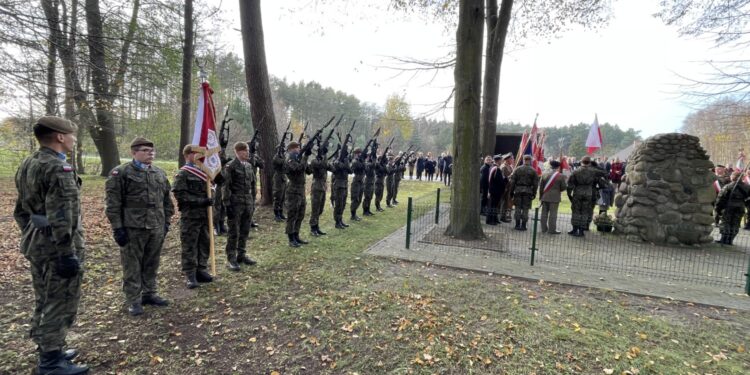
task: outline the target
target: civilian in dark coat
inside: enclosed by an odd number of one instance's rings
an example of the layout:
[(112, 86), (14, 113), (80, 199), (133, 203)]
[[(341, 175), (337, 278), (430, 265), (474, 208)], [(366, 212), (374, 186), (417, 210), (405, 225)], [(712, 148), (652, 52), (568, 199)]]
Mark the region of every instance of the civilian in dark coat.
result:
[(422, 173), (425, 171), (425, 165), (426, 159), (421, 152), (419, 152), (416, 165), (417, 171), (417, 180), (421, 180)]
[(496, 155), (494, 158), (495, 163), (490, 170), (488, 178), (489, 183), (488, 186), (489, 198), (490, 196), (486, 223), (489, 225), (495, 225), (500, 224), (498, 215), (500, 208), (500, 202), (505, 191), (508, 180), (501, 171), (502, 155)]
[(493, 160), (491, 156), (487, 155), (484, 159), (484, 163), (480, 169), (480, 185), (481, 207), (481, 215), (486, 215), (489, 201), (489, 176), (490, 170), (493, 166)]

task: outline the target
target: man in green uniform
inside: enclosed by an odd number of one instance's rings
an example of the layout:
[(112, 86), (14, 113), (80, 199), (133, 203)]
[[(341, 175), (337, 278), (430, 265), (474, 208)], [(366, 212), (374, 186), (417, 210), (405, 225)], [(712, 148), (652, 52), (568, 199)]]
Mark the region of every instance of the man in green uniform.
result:
[(273, 202), (275, 221), (280, 222), (287, 219), (283, 214), (285, 194), (287, 187), (287, 177), (284, 171), (285, 160), (283, 147), (279, 146), (277, 152), (272, 161), (272, 166), (274, 171), (273, 180)]
[(396, 165), (396, 169), (394, 174), (393, 183), (393, 196), (391, 202), (392, 205), (398, 205), (397, 197), (401, 179), (402, 181), (404, 177), (404, 173), (406, 170), (406, 160), (403, 156), (402, 159)]
[(386, 169), (387, 172), (385, 180), (386, 198), (386, 206), (389, 208), (393, 207), (392, 203), (394, 199), (394, 183), (395, 175), (398, 171), (398, 167), (393, 163), (393, 156), (389, 155), (388, 158), (388, 163)]
[(741, 221), (745, 211), (745, 205), (750, 199), (750, 186), (741, 180), (742, 175), (739, 171), (735, 171), (730, 178), (730, 183), (724, 186), (718, 196), (716, 206), (716, 210), (721, 216), (721, 221), (720, 230), (721, 238), (715, 242), (728, 245), (732, 245), (734, 239), (739, 231)]
[(373, 213), (371, 211), (371, 203), (375, 187), (376, 163), (375, 157), (374, 153), (370, 153), (367, 157), (367, 160), (365, 164), (364, 198), (363, 203), (363, 216), (373, 216)]
[(309, 222), (311, 230), (311, 234), (314, 236), (326, 235), (326, 233), (321, 231), (319, 225), (319, 218), (322, 214), (324, 210), (326, 197), (327, 179), (328, 170), (333, 172), (333, 168), (327, 159), (326, 155), (328, 150), (325, 148), (319, 148), (317, 157), (310, 162), (307, 173), (312, 174), (313, 178), (311, 189), (311, 213)]
[(152, 164), (156, 151), (152, 141), (137, 136), (131, 143), (131, 153), (133, 160), (114, 168), (106, 182), (106, 214), (113, 229), (114, 238), (120, 248), (123, 270), (123, 289), (129, 313), (134, 316), (143, 314), (143, 305), (167, 306), (168, 302), (157, 295), (157, 275), (163, 242), (170, 225), (170, 219), (174, 212), (174, 208), (170, 195), (170, 184), (164, 171)]
[(240, 271), (240, 262), (251, 266), (257, 263), (246, 255), (246, 246), (251, 224), (251, 215), (254, 208), (254, 201), (252, 195), (255, 180), (254, 167), (251, 163), (248, 145), (244, 142), (237, 142), (234, 146), (236, 158), (226, 165), (222, 172), (224, 182), (222, 198), (227, 211), (229, 232), (226, 246), (227, 268), (235, 272)]
[(539, 181), (539, 177), (534, 169), (531, 167), (532, 159), (532, 155), (524, 155), (523, 160), (523, 165), (515, 169), (510, 176), (510, 181), (515, 209), (514, 215), (515, 225), (514, 229), (519, 230), (527, 230), (528, 213), (535, 196)]
[(385, 155), (381, 154), (378, 158), (374, 166), (375, 168), (375, 173), (376, 177), (375, 182), (375, 206), (377, 211), (380, 212), (386, 211), (381, 207), (381, 202), (383, 197), (386, 184), (386, 178), (388, 174), (387, 159)]
[[(721, 165), (715, 165), (714, 171), (716, 178), (714, 183), (714, 187), (717, 197), (723, 187), (730, 183), (730, 178), (728, 174), (725, 166)], [(718, 228), (720, 224), (721, 214), (715, 212), (714, 219), (714, 226)], [(716, 202), (714, 200), (714, 208)]]
[(335, 190), (334, 213), (334, 221), (335, 219), (337, 229), (343, 229), (349, 226), (349, 225), (343, 222), (343, 214), (346, 204), (348, 181), (348, 176), (351, 172), (347, 154), (338, 158), (334, 164), (334, 173), (333, 189)]
[(191, 289), (198, 287), (200, 282), (211, 282), (214, 278), (207, 272), (210, 243), (210, 238), (208, 230), (208, 218), (207, 207), (213, 204), (213, 199), (208, 197), (207, 190), (207, 175), (194, 164), (196, 158), (201, 157), (198, 153), (201, 149), (194, 145), (186, 145), (183, 149), (183, 153), (186, 163), (175, 176), (172, 191), (178, 203), (178, 207), (181, 213), (180, 219), (181, 259), (182, 272), (186, 275), (187, 287)]
[(351, 206), (350, 208), (352, 221), (361, 221), (361, 218), (356, 215), (357, 211), (362, 201), (364, 191), (363, 186), (365, 174), (365, 164), (362, 157), (362, 152), (361, 148), (355, 148), (353, 151), (353, 155), (351, 163), (351, 170), (354, 175), (350, 189), (351, 191)]
[[(214, 180), (215, 188), (213, 199), (213, 209), (214, 229), (215, 235), (223, 235), (227, 234), (227, 228), (225, 224), (226, 218), (226, 209), (222, 203), (222, 190), (223, 180), (220, 175)], [(222, 165), (226, 165), (228, 161), (225, 157), (223, 149), (220, 153), (220, 157)]]
[(591, 160), (589, 156), (584, 156), (580, 162), (581, 166), (574, 171), (568, 179), (567, 188), (567, 194), (571, 204), (572, 213), (571, 222), (573, 229), (567, 233), (573, 236), (583, 237), (585, 228), (589, 223), (591, 211), (591, 202), (593, 195), (594, 184), (597, 178), (597, 173), (590, 164)]
[(299, 235), (301, 224), (304, 218), (306, 208), (305, 191), (305, 184), (306, 172), (308, 165), (308, 158), (312, 151), (309, 147), (302, 156), (300, 152), (300, 147), (297, 142), (291, 141), (287, 147), (288, 153), (284, 169), (289, 180), (285, 200), (285, 206), (288, 216), (286, 224), (286, 233), (291, 247), (297, 247), (309, 243), (300, 238)]
[(37, 374), (82, 374), (88, 372), (88, 367), (74, 364), (70, 361), (78, 354), (73, 348), (64, 352), (67, 332), (75, 320), (79, 303), (82, 274), (81, 266), (85, 258), (80, 206), (80, 180), (71, 166), (65, 162), (65, 153), (73, 152), (76, 139), (77, 128), (72, 122), (58, 117), (46, 116), (39, 119), (32, 128), (41, 148), (22, 162), (15, 175), (15, 182), (18, 195), (13, 216), (22, 234), (20, 248), (25, 258), (29, 261), (35, 300), (35, 307), (31, 321), (30, 337), (37, 345), (39, 358)]
[[(256, 177), (260, 175), (260, 169), (264, 169), (264, 163), (262, 158), (256, 153), (257, 145), (257, 140), (256, 145), (252, 146), (248, 143), (249, 151), (250, 151), (248, 159), (249, 162), (252, 166), (252, 176), (253, 180), (251, 183), (251, 195), (252, 203), (250, 213), (250, 224), (251, 228), (258, 228), (259, 226), (254, 220), (255, 205), (257, 194), (257, 183), (259, 179)], [(282, 215), (283, 218), (283, 212)]]

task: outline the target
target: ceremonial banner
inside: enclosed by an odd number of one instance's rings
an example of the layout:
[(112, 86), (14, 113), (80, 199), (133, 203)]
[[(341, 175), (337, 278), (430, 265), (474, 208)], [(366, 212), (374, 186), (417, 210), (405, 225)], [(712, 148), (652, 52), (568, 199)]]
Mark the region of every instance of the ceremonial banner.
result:
[(220, 173), (222, 168), (219, 153), (221, 148), (219, 144), (215, 126), (215, 109), (212, 97), (213, 92), (208, 82), (202, 82), (200, 90), (192, 144), (201, 146), (206, 149), (203, 157), (195, 161), (199, 168), (209, 176), (211, 180)]
[(591, 127), (586, 141), (587, 151), (588, 154), (592, 154), (597, 150), (601, 149), (602, 145), (602, 141), (603, 141), (600, 128), (599, 129), (598, 117), (599, 116), (595, 115), (595, 119)]

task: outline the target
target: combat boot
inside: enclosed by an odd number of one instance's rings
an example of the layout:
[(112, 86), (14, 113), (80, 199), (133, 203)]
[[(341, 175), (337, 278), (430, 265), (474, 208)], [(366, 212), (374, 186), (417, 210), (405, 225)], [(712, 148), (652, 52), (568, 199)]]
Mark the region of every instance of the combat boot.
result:
[(374, 215), (371, 211), (367, 210), (366, 209), (363, 213), (363, 216), (374, 216)]
[(341, 224), (344, 228), (347, 228), (351, 225), (349, 225), (342, 221), (344, 220), (342, 218), (340, 222)]
[(284, 221), (281, 217), (278, 209), (274, 210), (274, 219), (276, 222), (280, 222)]
[(305, 245), (309, 243), (308, 241), (303, 240), (299, 237), (299, 233), (295, 233), (292, 235), (294, 235), (296, 242), (302, 245)]
[(318, 235), (327, 235), (327, 233), (321, 231), (319, 225), (317, 225), (316, 224), (315, 229)]
[(283, 213), (283, 209), (280, 209), (279, 211), (279, 215), (282, 220), (287, 220), (287, 218)]
[(288, 234), (289, 244), (290, 248), (291, 247), (297, 248), (301, 246), (300, 243), (297, 242), (295, 237), (294, 234), (290, 234), (292, 233)]
[(142, 305), (152, 305), (162, 307), (168, 306), (169, 302), (161, 297), (155, 294), (150, 294), (152, 295), (144, 295), (142, 296), (141, 301)]
[(515, 225), (514, 229), (519, 231), (522, 230), (521, 227), (521, 221), (520, 219), (516, 219), (515, 221)]
[(341, 220), (336, 220), (335, 228), (338, 229), (345, 229), (345, 228), (342, 224)]
[(576, 236), (579, 237), (583, 237), (585, 236), (584, 231), (584, 227), (578, 227), (577, 233)]
[(386, 210), (382, 209), (382, 208), (379, 203), (378, 205), (377, 203), (376, 207), (376, 211), (380, 212), (384, 212)]
[(358, 217), (354, 211), (351, 215), (351, 220), (354, 221), (360, 221), (363, 219), (359, 217)]
[(521, 229), (522, 231), (526, 231), (527, 229), (527, 220), (522, 220), (521, 223)]
[(733, 241), (736, 235), (737, 234), (728, 234), (726, 237), (725, 243), (726, 245), (733, 246)]
[(252, 266), (253, 265), (257, 264), (257, 262), (245, 254), (242, 254), (238, 256), (237, 262), (241, 264), (244, 264)]
[(311, 235), (315, 236), (313, 237), (318, 237), (319, 235), (316, 229), (316, 226), (311, 226)]
[(227, 264), (227, 268), (232, 271), (237, 272), (238, 272), (241, 270), (239, 265), (237, 261), (235, 260), (228, 260)]
[(140, 301), (132, 304), (128, 307), (128, 313), (132, 316), (138, 316), (143, 314), (144, 312), (141, 302)]
[(44, 352), (39, 354), (39, 362), (37, 370), (37, 374), (42, 375), (50, 374), (69, 375), (85, 374), (89, 370), (87, 366), (83, 365), (77, 365), (65, 359), (65, 355), (62, 351), (58, 350), (56, 351)]
[(213, 281), (213, 276), (210, 274), (205, 270), (198, 270), (196, 273), (196, 280), (200, 283), (209, 283)]
[(577, 226), (573, 226), (572, 230), (566, 233), (570, 234), (568, 235), (576, 236), (577, 234)]
[(194, 273), (187, 273), (186, 276), (186, 287), (189, 289), (194, 289), (199, 287), (200, 286), (196, 278), (196, 274)]

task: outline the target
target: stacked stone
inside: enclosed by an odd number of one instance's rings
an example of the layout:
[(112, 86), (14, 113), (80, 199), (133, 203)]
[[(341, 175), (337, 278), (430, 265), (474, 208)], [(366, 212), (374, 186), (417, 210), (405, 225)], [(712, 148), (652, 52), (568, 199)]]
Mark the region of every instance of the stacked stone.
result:
[(626, 234), (629, 241), (645, 241), (657, 244), (692, 245), (711, 242), (713, 201), (717, 197), (712, 185), (715, 178), (711, 170), (713, 164), (695, 136), (676, 133), (654, 135), (649, 138), (636, 148), (628, 159), (625, 178), (615, 198), (615, 227), (617, 232)]

